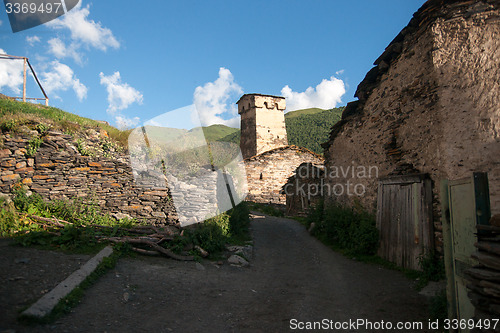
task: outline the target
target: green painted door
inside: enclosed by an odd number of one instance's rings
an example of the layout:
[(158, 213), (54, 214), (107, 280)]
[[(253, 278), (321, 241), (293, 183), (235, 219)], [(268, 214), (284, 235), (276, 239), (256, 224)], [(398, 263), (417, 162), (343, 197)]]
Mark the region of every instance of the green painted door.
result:
[(476, 213), (473, 177), (462, 180), (448, 182), (449, 207), (450, 211), (450, 226), (452, 249), (452, 259), (454, 282), (454, 289), (456, 302), (455, 307), (455, 312), (458, 319), (463, 319), (467, 320), (474, 317), (474, 308), (469, 299), (467, 293), (464, 270), (476, 264), (474, 260), (471, 256), (476, 250), (473, 244), (477, 242), (476, 229)]

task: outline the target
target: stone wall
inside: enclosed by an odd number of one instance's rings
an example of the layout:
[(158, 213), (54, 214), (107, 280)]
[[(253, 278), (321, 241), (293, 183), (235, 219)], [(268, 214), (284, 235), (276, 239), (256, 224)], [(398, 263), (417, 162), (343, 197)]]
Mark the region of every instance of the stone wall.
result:
[[(333, 127), (329, 141), (325, 146), (326, 169), (377, 166), (379, 178), (392, 174), (421, 173), (429, 174), (433, 182), (435, 228), (440, 231), (439, 183), (444, 179), (458, 179), (471, 176), (474, 171), (488, 172), (493, 215), (500, 212), (500, 90), (498, 78), (500, 74), (499, 58), (500, 40), (499, 1), (437, 1), (431, 0), (425, 4), (376, 61), (374, 67), (360, 84), (356, 92), (359, 101), (349, 103), (343, 114), (342, 120)], [(351, 205), (357, 199), (367, 208), (374, 209), (376, 205), (377, 177), (354, 177), (349, 173), (344, 177), (326, 179), (332, 184), (349, 181), (361, 184), (367, 189), (363, 197), (351, 196), (329, 197)], [(438, 247), (441, 239), (439, 231), (436, 236)]]
[(238, 105), (238, 111), (241, 116), (241, 140), (240, 144), (242, 155), (245, 159), (275, 148), (288, 145), (284, 114), (286, 103), (284, 97), (256, 94), (244, 94), (237, 103)]
[(82, 197), (94, 194), (97, 201), (105, 212), (114, 213), (123, 213), (139, 219), (145, 219), (148, 223), (160, 225), (177, 223), (177, 218), (169, 191), (166, 187), (140, 186), (135, 186), (134, 177), (127, 157), (124, 153), (118, 158), (94, 158), (81, 155), (75, 146), (71, 136), (56, 132), (50, 132), (43, 137), (43, 142), (33, 157), (27, 156), (28, 152), (29, 142), (34, 137), (29, 135), (3, 135), (3, 147), (0, 151), (0, 192), (9, 193), (13, 185), (19, 182), (27, 186), (29, 190), (49, 200)]
[(317, 205), (323, 198), (324, 173), (325, 174), (323, 165), (315, 165), (311, 163), (302, 163), (295, 171), (293, 175), (288, 179), (286, 184), (283, 187), (283, 191), (286, 196), (286, 215), (295, 216), (307, 216), (309, 210)]
[(286, 204), (286, 198), (284, 193), (282, 193), (282, 188), (301, 163), (308, 162), (316, 165), (323, 164), (323, 158), (305, 148), (294, 146), (286, 146), (271, 150), (245, 160), (245, 165), (247, 173), (248, 185), (248, 193), (247, 200), (261, 203)]

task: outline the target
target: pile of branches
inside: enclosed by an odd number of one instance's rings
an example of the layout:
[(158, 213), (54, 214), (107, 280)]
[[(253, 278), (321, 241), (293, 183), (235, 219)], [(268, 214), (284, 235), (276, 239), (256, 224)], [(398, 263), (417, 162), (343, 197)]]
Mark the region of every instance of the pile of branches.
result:
[[(161, 255), (177, 260), (190, 261), (194, 260), (194, 256), (177, 254), (166, 248), (160, 245), (163, 243), (174, 240), (174, 237), (180, 233), (178, 229), (174, 227), (159, 228), (154, 226), (135, 226), (130, 228), (126, 228), (96, 225), (76, 225), (70, 222), (55, 218), (49, 218), (32, 215), (27, 215), (31, 220), (45, 229), (51, 229), (50, 234), (59, 235), (57, 229), (61, 229), (69, 225), (79, 228), (92, 228), (113, 231), (114, 234), (118, 233), (124, 236), (108, 236), (96, 235), (95, 238), (99, 241), (106, 241), (117, 244), (122, 243), (130, 244), (133, 251), (141, 254), (154, 256)], [(207, 257), (209, 253), (197, 245), (193, 247), (199, 252), (202, 257)], [(182, 236), (182, 231), (180, 234)]]

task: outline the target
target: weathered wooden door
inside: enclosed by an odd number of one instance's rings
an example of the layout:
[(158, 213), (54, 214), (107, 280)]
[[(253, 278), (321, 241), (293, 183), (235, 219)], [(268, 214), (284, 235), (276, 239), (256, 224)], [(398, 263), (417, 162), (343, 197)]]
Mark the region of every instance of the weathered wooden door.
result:
[(432, 208), (432, 187), (430, 179), (425, 175), (410, 175), (406, 176), (396, 176), (380, 179), (378, 189), (377, 212), (377, 226), (380, 232), (380, 240), (379, 255), (383, 258), (395, 263), (399, 266), (414, 269), (419, 269), (419, 257), (433, 247)]
[[(477, 224), (487, 224), (490, 216), (489, 198), (487, 177), (486, 173), (474, 173), (473, 177), (451, 181), (444, 181), (441, 187), (441, 196), (443, 216), (443, 234), (448, 286), (448, 299), (451, 306), (449, 317), (468, 320), (474, 317), (474, 308), (467, 294), (465, 270), (477, 264), (476, 260), (470, 256), (477, 250), (474, 245), (477, 241)], [(462, 330), (463, 333), (469, 330)]]

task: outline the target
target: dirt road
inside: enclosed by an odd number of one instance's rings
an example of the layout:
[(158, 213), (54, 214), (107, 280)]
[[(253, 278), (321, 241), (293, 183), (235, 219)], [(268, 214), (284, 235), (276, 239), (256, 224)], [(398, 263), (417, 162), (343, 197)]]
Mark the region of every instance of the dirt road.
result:
[[(68, 315), (50, 325), (27, 328), (29, 331), (44, 332), (260, 332), (288, 332), (301, 322), (327, 320), (338, 322), (361, 319), (377, 322), (427, 321), (425, 299), (412, 289), (412, 283), (400, 273), (375, 266), (357, 262), (335, 253), (309, 235), (303, 226), (292, 220), (257, 215), (252, 222), (252, 230), (254, 238), (254, 252), (250, 267), (240, 268), (225, 264), (219, 267), (207, 260), (201, 265), (191, 262), (178, 262), (162, 258), (145, 258), (121, 259), (114, 270), (102, 277), (85, 295), (81, 303)], [(358, 331), (371, 331), (361, 326)], [(355, 331), (352, 326), (343, 332)]]

